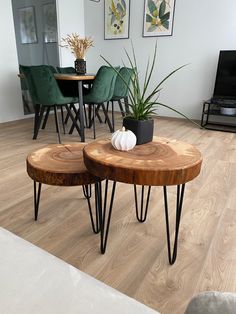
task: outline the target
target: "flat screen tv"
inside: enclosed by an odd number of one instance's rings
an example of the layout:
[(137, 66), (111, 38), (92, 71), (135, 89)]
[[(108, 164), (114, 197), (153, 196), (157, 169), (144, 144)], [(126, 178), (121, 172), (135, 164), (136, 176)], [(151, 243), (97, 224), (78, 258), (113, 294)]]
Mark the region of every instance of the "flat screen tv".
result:
[(236, 50), (221, 50), (219, 56), (218, 65), (217, 69), (215, 85), (213, 97), (213, 99), (226, 99), (235, 100), (236, 102)]

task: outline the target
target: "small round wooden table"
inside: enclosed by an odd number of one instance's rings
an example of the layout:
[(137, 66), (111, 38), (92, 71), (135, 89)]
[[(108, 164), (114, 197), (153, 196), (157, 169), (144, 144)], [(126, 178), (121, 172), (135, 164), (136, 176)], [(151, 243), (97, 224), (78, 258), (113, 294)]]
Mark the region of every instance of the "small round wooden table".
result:
[[(151, 189), (151, 186), (163, 186), (168, 252), (169, 263), (174, 264), (177, 254), (177, 247), (179, 228), (183, 201), (184, 195), (185, 183), (194, 179), (200, 172), (202, 161), (201, 153), (192, 145), (179, 141), (156, 137), (154, 137), (152, 142), (145, 144), (136, 146), (133, 150), (127, 152), (115, 150), (112, 146), (110, 140), (97, 140), (88, 144), (84, 148), (84, 162), (89, 172), (98, 177), (106, 178), (104, 198), (104, 204), (102, 204), (102, 197), (101, 183), (99, 186), (99, 193), (100, 197), (99, 204), (99, 215), (101, 230), (101, 252), (105, 253), (115, 191), (116, 181), (120, 182), (129, 183), (134, 185), (136, 212), (137, 219), (143, 223), (146, 219)], [(167, 188), (170, 185), (177, 185), (176, 212), (176, 219), (175, 238), (173, 246), (173, 254), (171, 250), (169, 224)], [(113, 185), (107, 219), (105, 218), (106, 212), (108, 180), (113, 180)], [(141, 205), (138, 206), (136, 185), (142, 185)], [(146, 198), (146, 205), (144, 200), (145, 185), (147, 189)]]
[(82, 186), (83, 188), (84, 196), (87, 198), (92, 227), (95, 234), (99, 232), (97, 212), (97, 197), (95, 192), (95, 204), (96, 224), (95, 226), (90, 202), (91, 194), (91, 184), (97, 184), (98, 179), (93, 174), (89, 173), (84, 164), (83, 157), (83, 149), (87, 143), (71, 143), (67, 144), (52, 144), (37, 150), (28, 155), (26, 161), (28, 175), (34, 180), (34, 209), (35, 221), (38, 217), (38, 213), (42, 184), (61, 186)]

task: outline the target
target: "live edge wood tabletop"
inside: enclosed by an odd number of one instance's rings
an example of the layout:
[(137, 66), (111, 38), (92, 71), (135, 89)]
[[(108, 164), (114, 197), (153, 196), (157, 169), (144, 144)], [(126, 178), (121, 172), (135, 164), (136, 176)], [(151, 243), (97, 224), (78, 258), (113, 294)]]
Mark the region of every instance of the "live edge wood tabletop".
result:
[(99, 177), (104, 177), (111, 180), (121, 182), (140, 185), (159, 186), (183, 184), (194, 179), (200, 172), (202, 160), (201, 153), (192, 145), (182, 142), (158, 137), (154, 137), (152, 142), (146, 144), (134, 146), (136, 147), (129, 151), (118, 151), (112, 147), (110, 140), (98, 140), (88, 144), (84, 149), (84, 161), (87, 168), (90, 172)]
[[(151, 186), (163, 186), (164, 203), (166, 223), (166, 229), (168, 253), (168, 258), (171, 265), (176, 261), (177, 253), (178, 236), (183, 202), (185, 187), (185, 183), (194, 179), (200, 173), (202, 161), (201, 153), (193, 146), (187, 143), (154, 136), (153, 141), (142, 145), (138, 145), (133, 149), (129, 151), (119, 151), (114, 148), (109, 139), (94, 141), (85, 146), (83, 152), (84, 158), (84, 162), (89, 172), (98, 177), (106, 178), (105, 191), (103, 196), (102, 185), (97, 186), (99, 198), (99, 215), (101, 232), (100, 233), (101, 238), (100, 247), (103, 254), (105, 254), (115, 193), (116, 181), (134, 185), (134, 194), (137, 220), (142, 223), (146, 220), (151, 190)], [(176, 216), (175, 233), (173, 247), (172, 251), (171, 246), (167, 186), (176, 185)], [(110, 197), (110, 203), (108, 206), (108, 186), (109, 180), (113, 180), (113, 185)], [(136, 185), (142, 185), (141, 196), (141, 201), (138, 205), (137, 189)], [(145, 201), (145, 189), (147, 189), (146, 196)]]

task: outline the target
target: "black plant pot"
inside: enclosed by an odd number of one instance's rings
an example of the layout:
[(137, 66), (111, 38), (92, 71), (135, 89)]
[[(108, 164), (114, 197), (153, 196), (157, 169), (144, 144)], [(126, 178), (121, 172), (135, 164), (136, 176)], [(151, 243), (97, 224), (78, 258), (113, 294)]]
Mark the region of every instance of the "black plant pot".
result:
[(83, 59), (76, 59), (75, 62), (75, 69), (77, 74), (85, 74), (86, 72), (86, 61)]
[(137, 142), (136, 144), (138, 145), (146, 143), (151, 142), (153, 138), (154, 125), (154, 121), (153, 119), (145, 120), (137, 120), (129, 118), (124, 118), (123, 121), (123, 125), (126, 129), (130, 130), (135, 134), (137, 138)]

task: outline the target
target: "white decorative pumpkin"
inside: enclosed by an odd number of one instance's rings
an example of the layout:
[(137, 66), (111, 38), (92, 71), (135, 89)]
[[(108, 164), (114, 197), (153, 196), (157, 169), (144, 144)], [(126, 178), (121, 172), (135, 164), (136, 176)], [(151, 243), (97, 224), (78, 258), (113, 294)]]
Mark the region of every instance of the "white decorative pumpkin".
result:
[(118, 130), (114, 133), (113, 134), (111, 140), (112, 145), (115, 149), (123, 151), (128, 151), (134, 148), (137, 140), (135, 135), (132, 131), (128, 130), (126, 130), (123, 126), (121, 130)]

